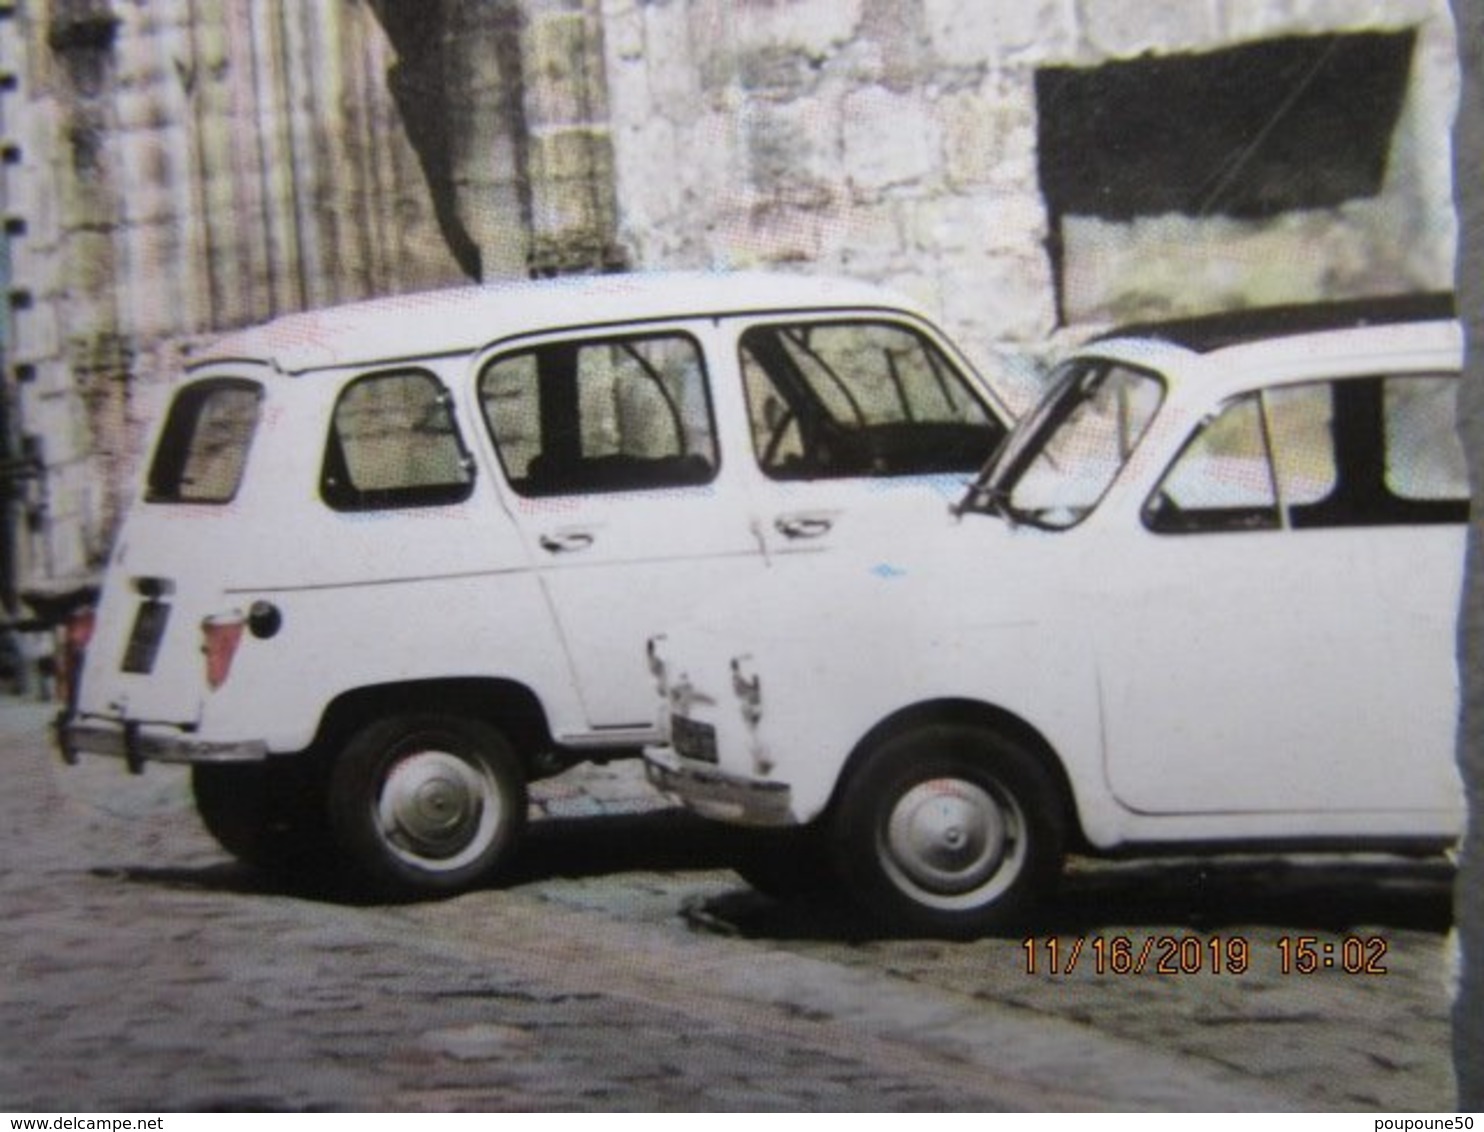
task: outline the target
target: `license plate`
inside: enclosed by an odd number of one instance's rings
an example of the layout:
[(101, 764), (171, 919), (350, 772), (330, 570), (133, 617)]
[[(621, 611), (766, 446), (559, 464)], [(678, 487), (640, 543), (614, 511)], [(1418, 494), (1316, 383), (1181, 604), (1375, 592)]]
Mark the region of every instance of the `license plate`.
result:
[(145, 601), (139, 606), (121, 666), (124, 672), (139, 674), (148, 674), (152, 671), (169, 616), (170, 605), (156, 601)]
[(681, 716), (671, 716), (671, 742), (676, 752), (686, 758), (714, 764), (718, 762), (716, 732), (713, 726)]

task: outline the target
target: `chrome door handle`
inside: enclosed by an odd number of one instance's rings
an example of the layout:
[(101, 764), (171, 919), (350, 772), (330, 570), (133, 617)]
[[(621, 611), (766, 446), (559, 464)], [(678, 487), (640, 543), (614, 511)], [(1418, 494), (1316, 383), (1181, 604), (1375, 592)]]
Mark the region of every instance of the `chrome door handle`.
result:
[(818, 515), (792, 515), (776, 518), (774, 525), (778, 532), (791, 539), (814, 538), (824, 535), (831, 529), (833, 524), (830, 518)]
[(542, 534), (539, 538), (539, 542), (543, 549), (551, 553), (561, 553), (586, 549), (593, 544), (594, 538), (591, 533), (579, 532), (560, 532), (553, 534)]

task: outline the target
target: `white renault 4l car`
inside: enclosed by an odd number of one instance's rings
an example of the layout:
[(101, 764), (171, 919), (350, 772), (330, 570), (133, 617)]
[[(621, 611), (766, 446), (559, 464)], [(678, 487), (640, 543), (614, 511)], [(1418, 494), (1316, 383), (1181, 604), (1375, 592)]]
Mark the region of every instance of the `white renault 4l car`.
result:
[(282, 867), (342, 862), (372, 889), (403, 894), (457, 890), (483, 877), (509, 847), (524, 817), (526, 783), (588, 757), (636, 756), (657, 734), (642, 646), (656, 623), (789, 557), (825, 553), (862, 512), (916, 494), (930, 517), (948, 482), (966, 483), (1006, 432), (1006, 414), (944, 335), (900, 298), (865, 285), (787, 275), (612, 276), (411, 296), (288, 317), (225, 340), (193, 360), (166, 410), (139, 494), (113, 551), (79, 689), (59, 726), (63, 753), (189, 763), (202, 819), (223, 846), (247, 861)]
[(669, 742), (648, 751), (650, 779), (704, 814), (729, 821), (799, 828), (780, 841), (782, 858), (743, 871), (760, 886), (837, 885), (885, 923), (921, 932), (972, 933), (1008, 925), (1054, 880), (1066, 850), (1096, 853), (1156, 847), (1445, 847), (1460, 834), (1464, 806), (1453, 753), (1457, 683), (1453, 648), (1469, 498), (1454, 409), (1462, 341), (1446, 298), (1424, 297), (1252, 312), (1129, 329), (1086, 346), (1055, 370), (1050, 390), (939, 529), (858, 531), (850, 548), (718, 595), (649, 646), (668, 718)]

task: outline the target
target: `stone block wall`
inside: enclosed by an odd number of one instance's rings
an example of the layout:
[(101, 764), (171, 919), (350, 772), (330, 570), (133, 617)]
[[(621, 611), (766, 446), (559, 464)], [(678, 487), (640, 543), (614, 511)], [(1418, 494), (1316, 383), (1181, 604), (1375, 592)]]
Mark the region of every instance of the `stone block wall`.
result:
[(1038, 6), (1019, 3), (938, 5), (855, 0), (849, 3), (641, 3), (604, 0), (622, 237), (638, 261), (716, 268), (783, 264), (848, 273), (895, 285), (943, 313), (952, 325), (1030, 338), (1051, 326), (1051, 280), (1044, 250), (1047, 222), (1036, 191), (1034, 110), (1031, 85), (1006, 72), (1017, 47), (1001, 42), (965, 47), (952, 19), (1014, 39), (1018, 33), (1001, 19), (1058, 34), (1024, 13)]
[(447, 284), (463, 277), (437, 229), (430, 195), (389, 93), (390, 46), (366, 4), (201, 4), (193, 0), (53, 0), (26, 5), (0, 32), (17, 61), (19, 113), (6, 116), (20, 159), (5, 172), (5, 207), (24, 220), (25, 233), (10, 240), (12, 273), (30, 289), (31, 307), (14, 319), (7, 361), (24, 432), (35, 440), (43, 474), (25, 486), (29, 533), (15, 571), (23, 584), (63, 585), (93, 575), (105, 557), (141, 455), (149, 386), (176, 371), (172, 361), (193, 342), (282, 313), (378, 294)]
[(1061, 320), (1090, 323), (1255, 302), (1449, 286), (1453, 237), (1447, 139), (1457, 81), (1451, 20), (1443, 0), (796, 0), (602, 0), (622, 239), (639, 264), (721, 268), (760, 265), (843, 271), (897, 286), (941, 313), (953, 332), (986, 358), (997, 342), (1038, 343), (1057, 330), (1059, 320), (1049, 214), (1039, 186), (1035, 76), (1042, 67), (1094, 67), (1147, 54), (1201, 53), (1273, 37), (1415, 28), (1419, 44), (1382, 194), (1338, 208), (1259, 221), (1157, 217), (1121, 224), (1067, 217)]
[[(1453, 238), (1447, 136), (1458, 80), (1446, 0), (343, 0), (308, 5), (282, 0), (31, 0), (0, 26), (0, 59), (18, 80), (5, 105), (4, 201), (26, 224), (11, 242), (13, 274), (30, 296), (6, 343), (6, 376), (25, 434), (39, 443), (43, 475), (25, 484), (28, 532), (22, 575), (51, 579), (90, 574), (102, 563), (141, 454), (144, 419), (172, 360), (195, 341), (287, 311), (464, 281), (588, 270), (773, 266), (804, 272), (842, 272), (895, 286), (933, 308), (984, 367), (1030, 396), (1034, 375), (997, 361), (1001, 345), (1035, 354), (1060, 335), (1109, 320), (1264, 301), (1449, 285)], [(1052, 213), (1043, 190), (1037, 76), (1048, 68), (1094, 68), (1139, 57), (1205, 53), (1273, 38), (1370, 30), (1416, 33), (1409, 81), (1379, 193), (1339, 205), (1258, 219), (1156, 215), (1125, 222)]]

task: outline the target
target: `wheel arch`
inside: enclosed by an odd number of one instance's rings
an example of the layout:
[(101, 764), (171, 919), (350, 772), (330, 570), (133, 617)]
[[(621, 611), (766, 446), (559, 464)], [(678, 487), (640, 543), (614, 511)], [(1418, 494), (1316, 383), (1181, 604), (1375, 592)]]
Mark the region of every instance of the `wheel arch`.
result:
[(878, 722), (857, 741), (841, 770), (822, 818), (827, 818), (837, 807), (846, 785), (873, 751), (886, 741), (922, 727), (945, 724), (980, 727), (1019, 745), (1036, 758), (1050, 775), (1062, 809), (1061, 814), (1070, 849), (1082, 849), (1088, 844), (1083, 832), (1071, 782), (1061, 758), (1041, 732), (1020, 716), (1000, 706), (967, 698), (946, 698), (918, 703), (901, 708)]
[(554, 745), (542, 701), (529, 687), (515, 680), (484, 677), (453, 677), (374, 684), (351, 689), (335, 697), (323, 712), (315, 740), (316, 749), (331, 751), (339, 749), (358, 729), (378, 718), (427, 712), (452, 713), (481, 721), (499, 730), (514, 748), (529, 778), (536, 777), (538, 757)]

